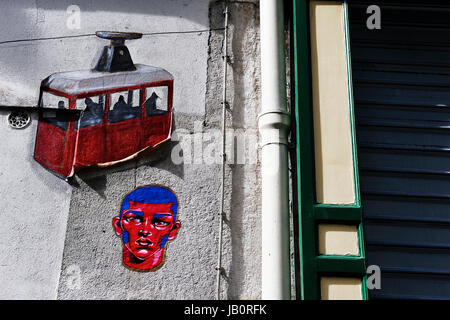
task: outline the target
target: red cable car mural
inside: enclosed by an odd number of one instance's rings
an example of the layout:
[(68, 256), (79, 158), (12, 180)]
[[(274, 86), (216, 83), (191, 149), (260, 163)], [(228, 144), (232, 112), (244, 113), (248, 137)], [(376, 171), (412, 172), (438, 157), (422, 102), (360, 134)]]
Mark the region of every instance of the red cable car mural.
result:
[(97, 166), (101, 167), (132, 159), (145, 150), (152, 149), (170, 139), (172, 122), (173, 86), (173, 76), (164, 69), (140, 64), (134, 65), (127, 47), (123, 43), (128, 39), (138, 39), (142, 37), (141, 33), (101, 32), (95, 34), (100, 37), (111, 40), (111, 45), (105, 46), (95, 68), (91, 70), (54, 73), (42, 81), (38, 105), (39, 111), (39, 120), (36, 137), (34, 157), (36, 161), (59, 176), (65, 178), (71, 177), (78, 168)]

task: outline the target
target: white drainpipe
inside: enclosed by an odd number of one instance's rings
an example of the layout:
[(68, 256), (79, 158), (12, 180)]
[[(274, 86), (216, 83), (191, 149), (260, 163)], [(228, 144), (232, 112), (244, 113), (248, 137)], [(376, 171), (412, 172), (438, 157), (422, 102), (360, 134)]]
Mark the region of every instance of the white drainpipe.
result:
[(290, 123), (290, 115), (287, 111), (286, 98), (285, 47), (283, 9), (283, 0), (260, 0), (261, 73), (261, 83), (262, 101), (261, 112), (258, 118), (258, 124), (261, 140), (262, 212), (262, 299), (269, 300), (283, 300), (290, 299), (290, 263), (289, 240), (289, 211), (288, 134)]

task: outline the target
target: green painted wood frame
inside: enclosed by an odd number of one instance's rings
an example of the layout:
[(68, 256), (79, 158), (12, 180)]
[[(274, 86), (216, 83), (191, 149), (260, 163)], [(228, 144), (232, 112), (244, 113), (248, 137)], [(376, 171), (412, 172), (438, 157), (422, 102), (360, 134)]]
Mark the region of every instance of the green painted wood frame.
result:
[[(363, 300), (369, 299), (366, 284), (366, 262), (362, 218), (362, 212), (359, 183), (359, 177), (353, 100), (348, 20), (348, 10), (346, 1), (342, 1), (344, 6), (345, 38), (347, 54), (347, 65), (352, 148), (354, 168), (355, 201), (354, 205), (337, 205), (317, 204), (315, 200), (315, 177), (313, 115), (310, 46), (310, 27), (309, 0), (293, 0), (293, 21), (295, 92), (295, 105), (297, 168), (299, 231), (300, 283), (301, 291), (299, 296), (304, 300), (317, 300), (321, 298), (320, 281), (321, 276), (346, 277), (357, 277), (362, 279), (362, 294)], [(357, 226), (360, 256), (328, 255), (320, 255), (318, 249), (318, 223), (333, 223)]]

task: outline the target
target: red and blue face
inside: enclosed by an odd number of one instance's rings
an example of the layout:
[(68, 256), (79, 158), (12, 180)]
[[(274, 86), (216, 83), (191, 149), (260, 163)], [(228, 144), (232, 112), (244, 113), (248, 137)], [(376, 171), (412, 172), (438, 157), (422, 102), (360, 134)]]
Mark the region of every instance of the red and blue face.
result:
[(125, 265), (131, 268), (146, 271), (153, 271), (161, 267), (164, 261), (166, 243), (176, 238), (181, 223), (176, 220), (177, 216), (178, 203), (177, 198), (173, 191), (163, 186), (145, 186), (136, 189), (127, 195), (124, 199), (121, 206), (120, 216), (113, 218), (113, 226), (117, 235), (122, 235), (123, 243), (123, 261)]

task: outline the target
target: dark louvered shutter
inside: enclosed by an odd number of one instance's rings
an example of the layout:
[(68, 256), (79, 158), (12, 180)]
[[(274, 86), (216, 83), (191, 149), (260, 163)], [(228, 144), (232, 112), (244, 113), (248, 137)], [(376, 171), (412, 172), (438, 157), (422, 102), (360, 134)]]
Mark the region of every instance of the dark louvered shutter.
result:
[[(446, 6), (428, 1), (366, 1), (349, 1), (351, 48), (359, 162), (367, 257), (369, 265), (378, 265), (381, 269), (381, 290), (369, 290), (371, 298), (450, 299), (450, 3)], [(370, 30), (366, 27), (367, 7), (376, 3), (381, 9), (381, 30)]]

